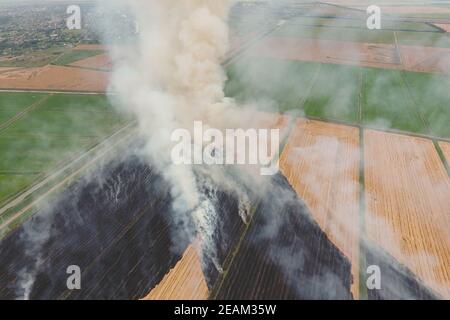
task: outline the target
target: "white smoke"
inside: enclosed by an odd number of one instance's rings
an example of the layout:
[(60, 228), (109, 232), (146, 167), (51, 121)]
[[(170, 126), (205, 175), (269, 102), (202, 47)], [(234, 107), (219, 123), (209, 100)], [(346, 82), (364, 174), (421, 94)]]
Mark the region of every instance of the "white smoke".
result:
[[(232, 107), (233, 102), (225, 97), (223, 88), (226, 80), (226, 76), (221, 64), (229, 50), (227, 18), (231, 0), (176, 0), (154, 1), (135, 0), (130, 2), (118, 0), (118, 4), (126, 7), (132, 12), (139, 28), (138, 41), (129, 47), (123, 48), (114, 47), (110, 54), (121, 57), (113, 72), (110, 90), (117, 93), (118, 105), (135, 115), (138, 121), (139, 131), (145, 142), (143, 153), (151, 165), (156, 166), (170, 184), (176, 212), (191, 215), (195, 225), (195, 231), (202, 241), (205, 254), (215, 261), (215, 253), (212, 247), (213, 227), (217, 220), (217, 214), (208, 197), (202, 195), (194, 166), (173, 165), (170, 155), (172, 147), (171, 135), (174, 130), (181, 128), (190, 129), (195, 121), (201, 120), (207, 125), (216, 126), (219, 119), (224, 119), (226, 110)], [(213, 180), (221, 175), (206, 172)]]

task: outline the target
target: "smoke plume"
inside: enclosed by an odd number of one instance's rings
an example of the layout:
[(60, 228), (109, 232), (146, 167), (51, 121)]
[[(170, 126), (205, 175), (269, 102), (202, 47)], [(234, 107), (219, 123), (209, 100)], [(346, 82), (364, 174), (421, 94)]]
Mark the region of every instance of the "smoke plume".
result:
[[(226, 111), (233, 106), (233, 102), (225, 97), (223, 88), (227, 77), (221, 64), (229, 48), (227, 18), (231, 1), (185, 0), (153, 1), (134, 0), (127, 5), (137, 21), (139, 32), (137, 41), (125, 50), (114, 48), (112, 54), (121, 57), (121, 62), (116, 65), (111, 82), (111, 90), (117, 94), (115, 102), (137, 117), (140, 134), (145, 142), (142, 154), (152, 165), (156, 166), (170, 184), (175, 211), (180, 213), (180, 225), (188, 226), (187, 213), (195, 225), (191, 236), (200, 238), (203, 245), (203, 254), (216, 261), (212, 239), (217, 222), (216, 211), (203, 191), (208, 190), (209, 195), (214, 194), (213, 187), (200, 185), (212, 180), (216, 183), (224, 183), (223, 174), (212, 169), (172, 164), (171, 155), (172, 144), (171, 135), (174, 130), (181, 128), (192, 129), (193, 123), (200, 120), (209, 127), (224, 128), (223, 119), (227, 118)], [(203, 148), (194, 144), (193, 148)], [(206, 180), (201, 178), (206, 176), (210, 177)], [(119, 1), (122, 6), (126, 2)]]

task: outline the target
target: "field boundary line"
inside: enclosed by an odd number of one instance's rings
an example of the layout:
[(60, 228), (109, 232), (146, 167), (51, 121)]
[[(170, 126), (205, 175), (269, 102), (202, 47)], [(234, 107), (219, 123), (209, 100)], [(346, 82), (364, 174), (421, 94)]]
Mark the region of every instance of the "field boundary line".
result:
[[(62, 64), (64, 65), (59, 64), (55, 64), (53, 63), (50, 65), (61, 67), (65, 67), (69, 68), (85, 70), (92, 71), (107, 73), (109, 73), (109, 75), (112, 71), (109, 69), (104, 69), (89, 67), (85, 67), (68, 64)], [(71, 63), (74, 63), (79, 62), (77, 61), (73, 62)], [(95, 57), (94, 55), (93, 57)], [(91, 56), (90, 58), (92, 58)]]
[[(362, 30), (367, 30), (367, 27), (362, 25), (363, 26), (337, 26), (321, 24), (310, 24), (294, 23), (290, 23), (290, 25), (297, 26), (312, 28), (335, 29), (339, 29)], [(387, 28), (383, 28), (382, 31), (389, 31), (394, 32), (398, 31), (403, 32), (426, 33), (442, 33), (442, 32), (435, 30), (419, 30), (401, 29)], [(348, 19), (336, 18), (336, 20), (357, 20), (355, 19)], [(320, 16), (317, 18), (322, 19), (326, 19), (328, 18), (324, 16)], [(308, 18), (313, 18), (313, 16), (304, 16)], [(395, 21), (398, 22), (402, 22), (400, 21)]]
[(439, 141), (435, 140), (432, 141), (438, 155), (441, 160), (445, 170), (446, 170), (449, 177), (450, 177), (450, 165), (439, 143)]
[(15, 88), (0, 88), (0, 94), (1, 92), (10, 93), (37, 93), (58, 94), (69, 94), (90, 95), (100, 95), (113, 94), (113, 92), (105, 91), (97, 91), (75, 90), (65, 90), (63, 89), (57, 90), (39, 89)]
[(297, 108), (303, 108), (304, 110), (304, 107), (308, 100), (312, 92), (312, 90), (316, 84), (319, 77), (320, 72), (322, 71), (322, 67), (323, 63), (321, 61), (318, 65), (313, 78), (306, 92), (304, 97), (299, 99), (299, 101), (297, 105)]
[(245, 54), (246, 51), (264, 39), (272, 33), (281, 28), (288, 21), (286, 20), (280, 20), (275, 26), (267, 30), (262, 31), (239, 48), (236, 53), (235, 53), (230, 57), (225, 58), (225, 60), (222, 64), (222, 66), (227, 67), (229, 66)]
[(244, 240), (247, 235), (254, 218), (257, 209), (260, 205), (261, 201), (262, 200), (258, 199), (256, 205), (252, 206), (252, 213), (248, 222), (243, 224), (240, 229), (241, 235), (238, 241), (234, 247), (230, 251), (227, 256), (224, 260), (223, 267), (223, 272), (218, 274), (219, 276), (211, 291), (210, 295), (209, 300), (213, 300), (216, 299), (222, 287), (228, 273), (233, 264), (234, 260), (240, 249)]
[(400, 64), (402, 67), (402, 69), (405, 69), (405, 67), (402, 54), (401, 55), (401, 51), (399, 47), (397, 33), (398, 32), (394, 31), (394, 42), (395, 48)]
[(367, 129), (383, 132), (408, 136), (425, 139), (432, 140), (436, 140), (450, 143), (450, 138), (440, 137), (425, 134), (410, 132), (392, 128), (390, 129), (383, 129), (373, 126), (344, 121), (340, 120), (332, 119), (326, 119), (318, 117), (304, 115), (298, 118), (310, 119), (311, 120), (342, 125), (358, 128)]
[(0, 125), (0, 133), (9, 127), (17, 121), (21, 119), (29, 112), (35, 109), (41, 105), (51, 97), (54, 95), (50, 94), (46, 96), (33, 103), (17, 114), (5, 122)]
[(368, 300), (368, 295), (366, 283), (366, 275), (365, 271), (367, 268), (367, 262), (365, 242), (366, 234), (365, 216), (366, 212), (366, 201), (365, 178), (365, 142), (364, 135), (365, 129), (359, 127), (359, 146), (360, 150), (359, 177), (360, 192), (359, 205), (359, 300)]
[(360, 68), (360, 80), (359, 91), (358, 112), (358, 116), (357, 123), (362, 124), (363, 122), (363, 94), (365, 91), (365, 89), (366, 73), (364, 68)]
[[(52, 173), (44, 179), (32, 186), (27, 190), (21, 193), (0, 208), (0, 222), (2, 219), (2, 215), (11, 210), (19, 206), (35, 193), (47, 186), (49, 189), (44, 192), (44, 194), (38, 196), (34, 199), (5, 221), (2, 221), (0, 225), (0, 231), (7, 227), (22, 215), (31, 209), (38, 203), (51, 193), (56, 190), (78, 174), (98, 160), (110, 151), (126, 138), (133, 133), (129, 133), (125, 137), (121, 137), (111, 145), (111, 140), (119, 136), (125, 131), (129, 129), (133, 123), (129, 123), (98, 144), (94, 146), (89, 150), (63, 167)], [(81, 166), (77, 169), (71, 170), (79, 161)], [(59, 178), (63, 179), (52, 183), (52, 181)], [(69, 174), (64, 177), (60, 177), (65, 174)], [(67, 173), (68, 169), (72, 172)], [(94, 154), (92, 158), (90, 154)]]
[(413, 108), (414, 108), (414, 112), (418, 117), (424, 126), (427, 131), (427, 132), (431, 132), (430, 124), (429, 123), (426, 119), (421, 112), (417, 102), (415, 98), (411, 88), (406, 78), (404, 72), (406, 71), (402, 70), (401, 69), (400, 74), (401, 79), (407, 90), (409, 98), (412, 102)]
[(41, 174), (41, 171), (12, 171), (0, 170), (0, 175), (21, 175), (25, 176), (30, 175), (37, 175)]

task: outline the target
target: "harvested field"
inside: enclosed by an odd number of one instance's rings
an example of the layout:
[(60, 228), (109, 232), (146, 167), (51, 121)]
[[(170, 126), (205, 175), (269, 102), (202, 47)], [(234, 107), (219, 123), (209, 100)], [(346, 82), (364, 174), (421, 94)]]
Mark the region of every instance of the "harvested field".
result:
[(439, 142), (439, 146), (440, 146), (446, 159), (448, 164), (450, 165), (450, 143), (446, 142)]
[(95, 56), (80, 60), (77, 61), (70, 64), (71, 66), (75, 66), (84, 68), (97, 69), (108, 71), (112, 69), (112, 62), (109, 55), (107, 54), (101, 54)]
[(420, 72), (437, 73), (450, 74), (450, 49), (446, 48), (427, 47), (419, 46), (408, 46), (400, 45), (399, 49), (403, 64), (405, 70)]
[(12, 89), (35, 90), (58, 90), (77, 91), (100, 92), (106, 91), (108, 83), (109, 73), (105, 72), (81, 69), (77, 68), (52, 65), (39, 68), (32, 68), (0, 73), (0, 89)]
[(310, 210), (313, 217), (335, 245), (347, 256), (351, 263), (353, 276), (352, 293), (355, 298), (359, 298), (359, 199), (360, 195), (359, 184), (359, 132), (357, 128), (314, 121), (298, 120), (280, 159), (280, 169), (298, 194), (303, 199)]
[(354, 65), (358, 66), (391, 69), (400, 69), (409, 71), (439, 73), (450, 74), (450, 49), (446, 48), (405, 45), (398, 46), (399, 53), (395, 44), (371, 43), (327, 40), (294, 38), (292, 37), (268, 37), (259, 44), (249, 51), (249, 55), (255, 57), (274, 58), (281, 59), (305, 61), (314, 61), (326, 63)]
[(351, 9), (351, 8), (360, 10), (365, 12), (366, 8), (370, 5), (376, 5), (380, 6), (383, 13), (394, 14), (422, 14), (445, 13), (450, 13), (450, 8), (445, 6), (439, 6), (435, 4), (431, 5), (421, 5), (419, 2), (418, 5), (413, 5), (405, 3), (404, 4), (400, 3), (396, 5), (394, 1), (361, 0), (357, 1), (353, 0), (332, 0), (327, 3), (343, 6), (348, 6), (347, 10)]
[(450, 298), (450, 222), (448, 218), (448, 212), (450, 204), (450, 179), (434, 147), (432, 141), (424, 139), (370, 130), (366, 130), (364, 135), (365, 143), (365, 161), (366, 205), (365, 226), (368, 239), (409, 269), (430, 288), (445, 298)]
[(6, 72), (15, 70), (19, 70), (22, 68), (14, 67), (0, 67), (0, 74)]
[(180, 259), (175, 266), (163, 279), (143, 300), (206, 300), (209, 296), (209, 291), (203, 273), (201, 263), (195, 248), (191, 244)]
[(400, 64), (394, 45), (384, 44), (376, 44), (327, 40), (309, 39), (293, 38), (286, 37), (282, 38), (267, 38), (257, 46), (249, 53), (256, 56), (283, 59), (307, 61), (315, 61), (329, 63), (344, 64), (373, 67), (386, 68), (399, 68)]

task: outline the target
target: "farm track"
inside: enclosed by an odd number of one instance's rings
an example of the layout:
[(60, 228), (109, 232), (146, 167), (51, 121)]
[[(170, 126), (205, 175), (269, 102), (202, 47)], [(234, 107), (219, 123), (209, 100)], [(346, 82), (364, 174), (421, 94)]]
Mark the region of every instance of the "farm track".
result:
[(407, 267), (429, 287), (446, 298), (450, 298), (450, 223), (448, 216), (450, 193), (450, 179), (431, 141), (423, 139), (374, 131), (365, 130), (365, 161), (366, 201), (367, 209), (365, 217), (367, 237), (400, 262)]
[(152, 291), (142, 300), (206, 300), (209, 296), (209, 291), (203, 273), (202, 266), (195, 248), (191, 244), (176, 265)]
[(298, 194), (306, 203), (316, 221), (343, 253), (348, 257), (352, 264), (352, 272), (353, 278), (352, 293), (355, 298), (359, 298), (359, 216), (360, 212), (359, 205), (360, 192), (359, 187), (359, 132), (357, 128), (343, 126), (315, 121), (303, 120), (298, 120), (295, 128), (281, 157), (280, 168)]
[(308, 39), (289, 37), (266, 37), (250, 50), (248, 54), (255, 57), (277, 58), (279, 59), (303, 61), (311, 61), (334, 64), (349, 65), (385, 69), (409, 71), (427, 73), (450, 74), (449, 61), (450, 48), (426, 47), (422, 47), (410, 45), (399, 45), (397, 42), (397, 36), (394, 32), (394, 44), (362, 43), (347, 41), (340, 41), (320, 39)]
[(0, 133), (9, 127), (17, 121), (21, 119), (28, 113), (36, 108), (41, 105), (51, 97), (54, 95), (52, 94), (45, 96), (24, 109), (13, 117), (1, 124), (0, 125)]

